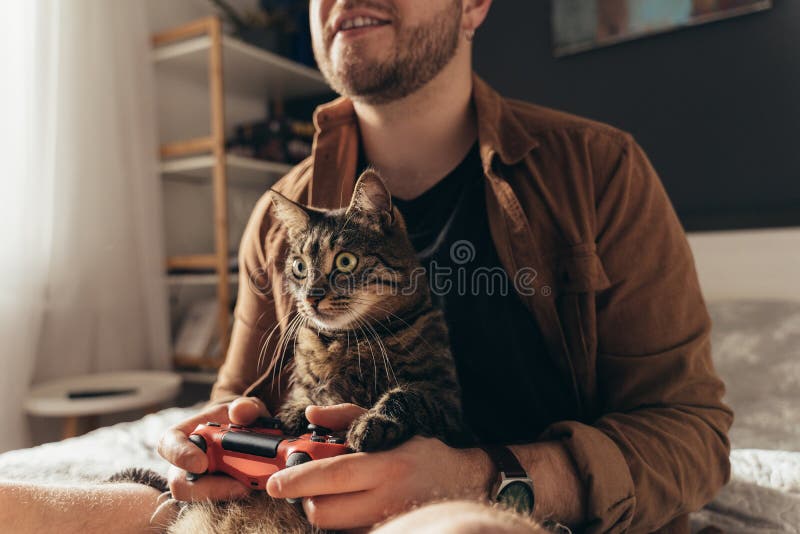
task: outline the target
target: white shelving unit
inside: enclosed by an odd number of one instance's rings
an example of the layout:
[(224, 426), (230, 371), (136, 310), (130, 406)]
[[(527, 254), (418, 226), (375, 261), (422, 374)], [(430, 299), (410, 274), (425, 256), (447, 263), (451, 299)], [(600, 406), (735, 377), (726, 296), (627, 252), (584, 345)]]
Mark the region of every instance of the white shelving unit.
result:
[[(263, 186), (270, 185), (274, 180), (287, 173), (292, 167), (291, 165), (228, 154), (224, 157), (226, 161), (228, 184), (232, 186)], [(213, 155), (206, 155), (190, 156), (162, 161), (159, 166), (163, 178), (207, 182), (212, 179), (215, 160)]]
[[(256, 96), (271, 95), (278, 97), (295, 97), (315, 95), (328, 91), (329, 87), (319, 71), (228, 36), (222, 36), (222, 59), (224, 66), (223, 80), (227, 91), (231, 93)], [(208, 54), (212, 44), (211, 36), (205, 35), (158, 47), (153, 52), (153, 60), (195, 80), (199, 83), (205, 83), (208, 64)]]
[[(237, 285), (237, 275), (229, 270), (229, 241), (237, 237), (229, 235), (228, 204), (228, 188), (236, 187), (265, 189), (290, 170), (292, 165), (267, 161), (225, 153), (225, 134), (243, 118), (240, 113), (235, 119), (228, 118), (226, 97), (243, 97), (266, 101), (324, 94), (331, 90), (317, 70), (222, 34), (221, 22), (217, 17), (208, 17), (158, 33), (152, 37), (152, 59), (157, 69), (188, 87), (208, 87), (208, 100), (185, 102), (179, 97), (175, 106), (167, 104), (161, 109), (165, 119), (169, 119), (175, 107), (195, 110), (193, 126), (205, 129), (204, 115), (209, 114), (209, 134), (198, 136), (162, 143), (160, 169), (163, 179), (210, 185), (213, 199), (213, 214), (214, 250), (201, 253), (167, 257), (167, 268), (180, 269), (185, 274), (170, 274), (165, 277), (170, 287), (197, 286), (215, 286), (218, 309), (217, 325), (222, 357), (188, 358), (184, 355), (174, 355), (177, 368), (203, 368), (202, 377), (213, 376), (213, 371), (221, 365), (228, 346), (230, 321), (229, 306), (232, 286)], [(257, 120), (263, 117), (247, 115), (246, 120)], [(174, 123), (179, 132), (183, 132), (182, 123)]]
[[(217, 284), (219, 278), (217, 274), (197, 273), (198, 274), (191, 273), (189, 274), (171, 274), (167, 275), (167, 283), (172, 286), (189, 286), (193, 285), (198, 286), (205, 286)], [(232, 285), (238, 285), (238, 273), (228, 273), (228, 283)]]

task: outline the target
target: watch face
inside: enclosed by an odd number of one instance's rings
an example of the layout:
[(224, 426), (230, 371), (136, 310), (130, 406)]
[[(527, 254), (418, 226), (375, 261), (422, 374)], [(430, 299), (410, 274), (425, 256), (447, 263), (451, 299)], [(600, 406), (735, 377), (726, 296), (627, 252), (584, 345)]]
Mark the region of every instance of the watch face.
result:
[(522, 481), (511, 481), (501, 489), (497, 496), (497, 501), (522, 514), (529, 514), (533, 511), (534, 505), (534, 497), (532, 489), (528, 484)]

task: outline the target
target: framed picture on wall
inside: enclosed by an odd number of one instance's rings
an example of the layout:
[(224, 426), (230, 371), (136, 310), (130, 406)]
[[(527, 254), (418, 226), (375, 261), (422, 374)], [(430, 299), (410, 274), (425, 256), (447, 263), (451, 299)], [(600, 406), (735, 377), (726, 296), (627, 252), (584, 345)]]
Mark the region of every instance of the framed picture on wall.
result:
[(764, 10), (772, 8), (772, 0), (551, 0), (552, 31), (555, 57), (560, 57), (645, 36)]

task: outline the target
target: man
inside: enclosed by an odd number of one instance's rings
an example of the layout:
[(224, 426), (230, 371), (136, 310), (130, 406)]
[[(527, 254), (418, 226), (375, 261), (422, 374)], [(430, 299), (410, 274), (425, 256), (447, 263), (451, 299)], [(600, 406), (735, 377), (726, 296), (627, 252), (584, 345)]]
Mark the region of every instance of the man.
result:
[[(497, 337), (511, 336), (524, 347), (504, 345), (505, 351), (476, 359), (458, 340), (480, 325), (447, 306), (468, 420), (487, 441), (524, 444), (510, 447), (535, 485), (534, 515), (591, 531), (687, 531), (686, 514), (708, 502), (729, 476), (727, 432), (732, 414), (720, 401), (724, 388), (714, 373), (709, 354), (709, 322), (685, 237), (652, 167), (630, 136), (610, 127), (543, 108), (502, 99), (471, 72), (471, 39), (488, 12), (491, 0), (311, 0), (310, 7), (314, 52), (323, 74), (342, 98), (317, 110), (315, 152), (275, 186), (297, 201), (324, 208), (340, 207), (349, 197), (360, 160), (377, 167), (403, 212), (404, 203), (412, 215), (409, 226), (432, 230), (414, 219), (414, 203), (444, 184), (467, 180), (467, 162), (480, 174), (482, 203), (469, 205), (472, 217), (489, 222), (485, 237), (474, 227), (464, 236), (480, 250), (487, 240), (509, 279), (515, 283), (526, 269), (536, 277), (530, 290), (507, 296), (510, 308), (498, 311), (511, 322)], [(454, 451), (437, 440), (417, 438), (393, 451), (368, 457), (336, 459), (324, 465), (307, 464), (272, 477), (268, 491), (275, 497), (315, 496), (303, 501), (310, 520), (325, 528), (365, 527), (408, 506), (438, 497), (484, 497), (497, 472), (490, 458), (479, 449)], [(261, 398), (273, 412), (283, 394), (270, 380), (273, 368), (257, 369), (257, 356), (266, 333), (292, 309), (278, 289), (280, 273), (272, 261), (281, 245), (264, 197), (255, 210), (242, 242), (240, 290), (231, 347), (212, 396), (219, 403), (244, 394)], [(161, 453), (180, 467), (202, 472), (206, 460), (184, 439), (194, 420), (172, 431), (164, 440)], [(180, 498), (245, 492), (230, 481), (187, 484), (179, 471), (172, 479), (173, 493)], [(308, 419), (316, 423), (340, 429), (361, 412), (359, 406), (309, 407)], [(238, 400), (231, 409), (233, 418), (247, 421), (263, 408), (257, 400)], [(451, 212), (446, 194), (432, 205)], [(256, 290), (271, 281), (271, 291)]]
[[(367, 162), (379, 170), (413, 229), (421, 247), (439, 235), (449, 244), (470, 243), (472, 263), (447, 255), (452, 247), (433, 247), (452, 266), (503, 272), (510, 294), (443, 294), (442, 301), (452, 336), (467, 420), (484, 441), (506, 446), (513, 453), (451, 448), (436, 439), (417, 437), (391, 451), (339, 457), (301, 465), (272, 476), (267, 489), (273, 497), (302, 497), (307, 517), (319, 527), (338, 529), (367, 527), (418, 504), (440, 499), (494, 499), (499, 470), (510, 477), (509, 463), (519, 463), (515, 480), (533, 484), (535, 499), (526, 509), (536, 520), (550, 520), (588, 532), (688, 532), (687, 514), (708, 502), (729, 477), (727, 432), (733, 415), (721, 402), (724, 387), (712, 369), (709, 342), (710, 325), (685, 236), (653, 169), (632, 137), (611, 127), (525, 103), (502, 99), (471, 71), (472, 38), (489, 10), (491, 0), (310, 0), (314, 52), (325, 78), (343, 97), (316, 110), (314, 153), (274, 186), (287, 197), (318, 207), (338, 207), (350, 197), (356, 172)], [(176, 466), (170, 478), (171, 493), (180, 500), (223, 499), (245, 495), (249, 490), (228, 477), (210, 476), (188, 483), (183, 470), (202, 473), (207, 465), (205, 455), (185, 437), (199, 421), (228, 419), (245, 424), (279, 405), (283, 393), (271, 379), (273, 366), (259, 367), (259, 354), (273, 354), (274, 344), (261, 346), (273, 327), (284, 322), (292, 309), (275, 264), (282, 240), (264, 196), (254, 211), (240, 247), (240, 284), (231, 345), (207, 410), (165, 433), (159, 452)], [(398, 518), (394, 530), (444, 529), (443, 524), (475, 530), (515, 531), (496, 514), (470, 505), (444, 503)], [(308, 407), (307, 416), (312, 423), (336, 429), (344, 428), (364, 410), (361, 406)]]

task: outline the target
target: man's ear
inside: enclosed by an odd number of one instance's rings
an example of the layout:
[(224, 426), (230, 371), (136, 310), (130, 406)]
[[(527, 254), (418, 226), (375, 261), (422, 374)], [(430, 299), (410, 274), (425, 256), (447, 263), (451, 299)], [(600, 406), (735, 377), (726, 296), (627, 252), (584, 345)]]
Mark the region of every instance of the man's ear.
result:
[(484, 21), (487, 16), (493, 0), (468, 0), (463, 4), (462, 11), (462, 30), (470, 30), (474, 33), (477, 29)]
[(388, 189), (376, 170), (370, 167), (365, 170), (358, 179), (355, 185), (351, 201), (346, 213), (348, 216), (355, 212), (359, 212), (364, 214), (377, 216), (389, 223), (393, 222), (393, 213), (391, 195)]
[(310, 215), (305, 207), (291, 200), (274, 190), (270, 190), (270, 197), (272, 204), (272, 212), (279, 221), (291, 232), (301, 231), (307, 228), (310, 220)]

